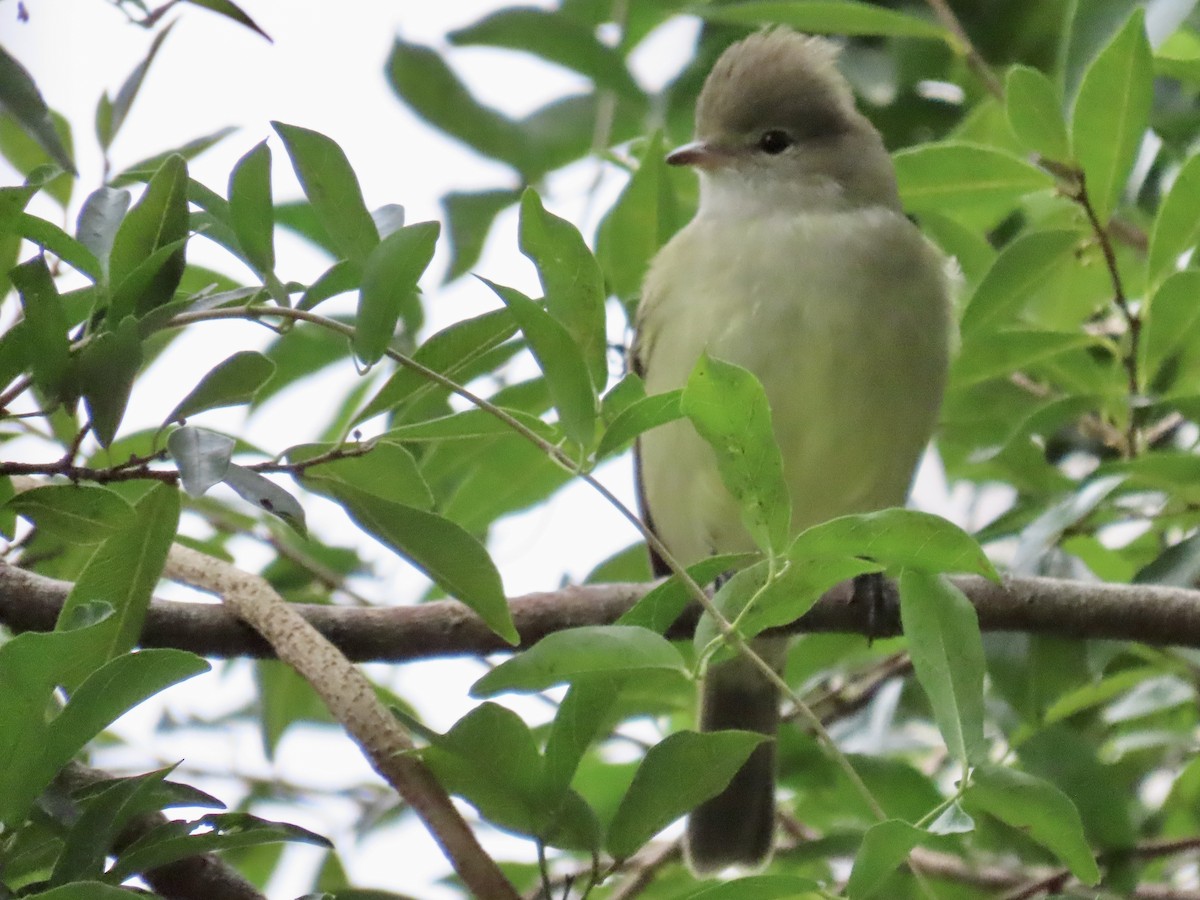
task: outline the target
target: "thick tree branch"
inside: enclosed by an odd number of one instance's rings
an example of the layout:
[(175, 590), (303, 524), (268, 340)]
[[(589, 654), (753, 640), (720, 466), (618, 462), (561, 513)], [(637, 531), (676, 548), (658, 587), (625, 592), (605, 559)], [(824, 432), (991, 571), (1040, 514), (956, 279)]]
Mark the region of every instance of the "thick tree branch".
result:
[[(1133, 640), (1149, 644), (1200, 647), (1200, 591), (1160, 586), (1107, 584), (1044, 578), (1008, 578), (998, 585), (976, 576), (960, 576), (952, 579), (975, 604), (983, 630), (1024, 632), (1065, 637)], [(288, 604), (352, 660), (397, 662), (453, 656), (477, 656), (511, 649), (465, 606), (455, 601), (441, 601), (418, 606), (370, 608)], [(270, 645), (222, 605), (154, 600), (148, 612), (140, 643), (147, 647), (178, 647), (212, 657), (273, 657)], [(550, 633), (572, 627), (612, 623), (644, 594), (651, 585), (626, 583), (567, 587), (555, 592), (531, 594), (510, 601), (523, 647)], [(51, 630), (71, 585), (0, 563), (0, 622), (15, 631)], [(847, 582), (832, 589), (810, 612), (785, 630), (798, 633), (843, 632), (882, 635), (899, 634), (899, 619), (871, 623)], [(687, 635), (697, 616), (693, 609), (676, 624), (673, 635)]]

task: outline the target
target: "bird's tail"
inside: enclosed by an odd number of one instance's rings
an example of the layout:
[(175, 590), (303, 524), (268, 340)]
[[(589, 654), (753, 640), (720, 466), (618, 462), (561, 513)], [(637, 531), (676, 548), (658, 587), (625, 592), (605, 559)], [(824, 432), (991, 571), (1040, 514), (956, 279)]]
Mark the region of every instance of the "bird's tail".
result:
[[(703, 681), (700, 717), (700, 729), (707, 732), (728, 729), (754, 731), (770, 737), (757, 747), (722, 792), (699, 806), (689, 816), (685, 846), (689, 866), (697, 873), (714, 872), (732, 865), (757, 868), (766, 864), (772, 852), (774, 831), (776, 746), (780, 699), (778, 689), (753, 663), (741, 657), (712, 666)], [(786, 644), (778, 639), (756, 639), (752, 645), (755, 651), (774, 664), (781, 666)]]

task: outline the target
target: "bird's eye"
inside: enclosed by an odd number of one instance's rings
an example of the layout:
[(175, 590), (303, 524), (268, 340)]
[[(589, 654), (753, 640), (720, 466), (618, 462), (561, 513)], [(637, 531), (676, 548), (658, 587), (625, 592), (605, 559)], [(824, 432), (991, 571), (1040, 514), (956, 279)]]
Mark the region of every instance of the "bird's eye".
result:
[(774, 155), (781, 153), (789, 147), (793, 143), (791, 137), (785, 132), (781, 130), (771, 130), (766, 132), (760, 137), (758, 145), (761, 150), (769, 154)]

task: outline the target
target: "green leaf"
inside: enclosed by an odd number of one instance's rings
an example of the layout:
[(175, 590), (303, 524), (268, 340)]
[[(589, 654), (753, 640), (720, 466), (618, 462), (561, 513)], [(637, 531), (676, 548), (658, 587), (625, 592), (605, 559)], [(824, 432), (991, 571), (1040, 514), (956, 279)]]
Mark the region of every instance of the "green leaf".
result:
[(564, 431), (569, 437), (583, 447), (591, 447), (595, 439), (597, 412), (597, 398), (582, 352), (565, 327), (537, 303), (514, 289), (481, 279), (500, 297), (527, 338), (532, 352), (544, 374)]
[(55, 129), (49, 109), (29, 72), (1, 46), (0, 49), (0, 107), (7, 111), (26, 134), (30, 137), (63, 169), (73, 175), (77, 174), (72, 158)]
[(618, 861), (627, 859), (659, 831), (684, 814), (723, 790), (757, 745), (766, 739), (763, 735), (737, 731), (724, 731), (704, 734), (684, 731), (672, 734), (648, 750), (610, 825), (606, 840), (606, 849)]
[(321, 835), (295, 825), (267, 820), (247, 813), (211, 813), (193, 822), (169, 821), (142, 836), (119, 855), (108, 874), (110, 878), (125, 878), (184, 859), (220, 851), (231, 851), (280, 842), (301, 842), (332, 849), (331, 843)]
[[(190, 161), (240, 129), (236, 126), (226, 126), (205, 135), (189, 140), (182, 144), (154, 154), (139, 161), (123, 169), (109, 179), (108, 186), (114, 188), (120, 188), (130, 184), (147, 182), (170, 156), (178, 155)], [(205, 205), (193, 197), (188, 197), (203, 207)]]
[(528, 650), (514, 656), (479, 679), (471, 688), (472, 697), (486, 697), (510, 691), (537, 692), (557, 684), (572, 682), (575, 678), (601, 672), (616, 673), (659, 669), (673, 671), (686, 676), (688, 669), (678, 650), (667, 640), (654, 632), (640, 627), (614, 625), (610, 626), (585, 626), (549, 634)]
[(96, 131), (101, 148), (107, 152), (125, 120), (140, 90), (145, 77), (163, 42), (174, 26), (174, 21), (160, 31), (154, 38), (146, 55), (130, 74), (122, 85), (115, 100), (109, 101), (106, 93), (103, 97), (96, 116)]
[(57, 225), (27, 213), (20, 213), (15, 217), (14, 230), (44, 250), (49, 251), (95, 282), (101, 281), (103, 272), (101, 263), (85, 245), (73, 238)]
[(929, 699), (935, 719), (951, 754), (964, 766), (986, 762), (987, 750), (983, 730), (984, 713), (983, 694), (984, 662), (982, 641), (975, 609), (961, 592), (946, 580), (917, 569), (907, 569), (900, 576), (901, 619), (917, 678)]
[(283, 141), (301, 185), (318, 219), (342, 257), (363, 263), (380, 242), (376, 227), (366, 207), (358, 180), (342, 148), (328, 137), (315, 131), (272, 121), (272, 126)]
[(1155, 292), (1148, 309), (1144, 314), (1145, 324), (1142, 346), (1141, 374), (1147, 384), (1155, 384), (1161, 370), (1172, 363), (1181, 368), (1197, 359), (1197, 347), (1194, 338), (1200, 319), (1200, 303), (1196, 302), (1200, 294), (1200, 271), (1190, 269), (1172, 273)]
[(974, 769), (966, 796), (970, 808), (978, 808), (1022, 832), (1049, 850), (1065, 863), (1075, 877), (1088, 886), (1098, 883), (1100, 874), (1091, 850), (1087, 844), (1078, 810), (1066, 795), (1049, 782), (1012, 769), (986, 765)]
[(229, 467), (236, 444), (235, 439), (206, 429), (184, 426), (171, 432), (167, 440), (167, 448), (179, 469), (182, 486), (191, 497), (200, 497), (210, 488), (224, 479)]
[(1116, 206), (1126, 183), (1148, 124), (1151, 104), (1153, 74), (1152, 57), (1144, 26), (1144, 10), (1138, 8), (1132, 13), (1126, 23), (1089, 66), (1083, 77), (1071, 115), (1071, 141), (1074, 154), (1084, 170), (1088, 193), (1097, 217), (1102, 224), (1107, 222)]
[(449, 282), (469, 272), (480, 258), (488, 232), (496, 218), (501, 212), (519, 199), (520, 194), (514, 190), (499, 189), (479, 192), (450, 192), (441, 197), (447, 223), (451, 258), (445, 278)]
[(185, 419), (203, 411), (242, 404), (250, 402), (260, 387), (268, 380), (275, 370), (274, 362), (256, 351), (239, 351), (224, 360), (205, 375), (200, 382), (164, 419), (164, 424)]
[(256, 24), (241, 8), (229, 0), (183, 0), (192, 5), (210, 10), (218, 14), (226, 17), (257, 33), (269, 42), (273, 43), (271, 37)]
[(796, 0), (792, 2), (771, 2), (745, 2), (701, 9), (697, 13), (708, 21), (749, 25), (782, 24), (810, 33), (853, 35), (878, 35), (940, 39), (948, 39), (945, 31), (936, 24), (917, 17), (864, 2), (849, 0)]
[(136, 321), (131, 317), (126, 317), (115, 329), (98, 334), (83, 347), (79, 355), (75, 378), (82, 391), (92, 430), (101, 447), (107, 447), (111, 444), (126, 410), (133, 383), (142, 361), (142, 344)]
[(989, 332), (978, 340), (965, 342), (961, 353), (951, 364), (951, 385), (959, 390), (989, 379), (1005, 377), (1030, 365), (1050, 359), (1061, 354), (1097, 343), (1097, 338), (1087, 334), (1026, 329)]
[(596, 458), (601, 459), (624, 448), (627, 443), (646, 431), (658, 426), (681, 418), (684, 414), (681, 407), (682, 389), (641, 398), (633, 403), (616, 416), (603, 434), (596, 451)]
[(1174, 271), (1182, 254), (1195, 245), (1200, 234), (1200, 152), (1188, 158), (1178, 172), (1170, 189), (1159, 207), (1151, 234), (1147, 266), (1147, 280), (1152, 285), (1159, 283)]
[[(512, 426), (493, 415), (490, 411), (477, 408), (472, 408), (459, 413), (424, 420), (390, 429), (382, 435), (398, 441), (439, 441), (449, 439), (460, 439), (512, 433)], [(552, 442), (557, 439), (557, 430), (536, 416), (518, 409), (508, 409), (500, 407), (501, 411), (512, 417), (535, 433)]]
[(985, 236), (954, 218), (927, 209), (921, 214), (920, 223), (922, 229), (946, 254), (954, 257), (959, 264), (968, 284), (977, 284), (996, 257), (996, 252)]
[[(672, 576), (648, 592), (632, 607), (618, 619), (618, 624), (644, 627), (660, 634), (664, 632), (676, 621), (687, 605), (693, 598), (687, 588), (678, 577)], [(710, 557), (685, 568), (689, 575), (698, 585), (704, 586), (726, 572), (741, 568), (756, 559), (759, 554), (723, 554)]]
[(437, 222), (424, 222), (400, 228), (379, 243), (370, 253), (364, 263), (353, 345), (354, 352), (365, 365), (373, 365), (383, 356), (392, 339), (398, 322), (403, 317), (410, 333), (419, 328), (421, 315), (416, 283), (432, 259), (440, 229)]
[(780, 552), (787, 541), (791, 516), (790, 498), (784, 481), (782, 459), (771, 425), (771, 414), (765, 392), (755, 376), (747, 370), (703, 354), (693, 369), (681, 398), (681, 410), (691, 421), (700, 435), (713, 448), (723, 483), (740, 505), (743, 523), (759, 547), (772, 552)]
[(515, 645), (519, 640), (503, 590), (499, 573), (483, 545), (459, 525), (441, 516), (407, 505), (390, 501), (347, 484), (330, 488), (351, 518), (362, 528), (421, 570), (449, 594), (473, 609), (496, 634)]
[(1014, 134), (1027, 149), (1051, 160), (1065, 162), (1070, 158), (1070, 142), (1062, 112), (1062, 100), (1051, 81), (1037, 69), (1017, 64), (1009, 71), (1005, 85), (1006, 115)]
[(434, 49), (398, 39), (394, 42), (385, 70), (390, 84), (398, 96), (418, 117), (449, 136), (457, 139), (484, 156), (507, 163), (522, 173), (531, 182), (538, 173), (526, 168), (526, 139), (517, 124), (496, 110), (479, 102)]
[(107, 277), (108, 264), (116, 234), (130, 205), (132, 195), (127, 191), (103, 185), (88, 196), (81, 207), (77, 221), (76, 234), (78, 240), (92, 252), (100, 262), (103, 276)]
[(993, 148), (974, 144), (950, 142), (924, 145), (898, 152), (893, 156), (899, 190), (906, 209), (918, 213), (928, 210), (940, 212), (977, 207), (1002, 215), (1014, 207), (1023, 196), (1029, 193), (1054, 187), (1054, 177), (1016, 156)]
[(73, 485), (44, 485), (21, 492), (10, 499), (7, 504), (8, 508), (32, 521), (39, 527), (55, 532), (65, 539), (81, 544), (96, 544), (130, 526), (134, 518), (134, 508), (118, 494), (108, 488), (96, 485), (77, 484)]
[(276, 516), (291, 527), (303, 537), (307, 535), (304, 509), (293, 495), (261, 474), (230, 462), (221, 480), (245, 500), (256, 507)]
[(596, 256), (601, 265), (611, 290), (623, 301), (628, 303), (640, 295), (641, 286), (653, 257), (672, 234), (676, 225), (661, 133), (655, 133), (646, 143), (641, 155), (639, 165), (598, 227), (596, 242)]
[(599, 88), (614, 90), (625, 98), (639, 100), (644, 95), (630, 74), (620, 53), (600, 42), (591, 28), (562, 12), (530, 8), (509, 7), (490, 14), (469, 26), (452, 32), (447, 37), (451, 44), (457, 46), (490, 46), (530, 53), (542, 59), (582, 74)]
[[(300, 476), (304, 486), (337, 500), (339, 487), (345, 485), (370, 493), (387, 501), (415, 507), (427, 511), (433, 509), (434, 501), (430, 489), (423, 478), (411, 453), (399, 443), (378, 439), (372, 442), (368, 452), (313, 465), (305, 465)], [(291, 448), (286, 455), (290, 463), (304, 464), (317, 457), (325, 455), (338, 448), (333, 444), (308, 444)], [(342, 447), (348, 452), (355, 448)]]
[(275, 257), (273, 240), (274, 224), (274, 211), (271, 186), (271, 153), (265, 139), (243, 156), (235, 166), (230, 176), (229, 189), (229, 206), (232, 226), (238, 242), (247, 260), (251, 262), (261, 276), (274, 271)]
[(363, 264), (350, 260), (340, 260), (331, 266), (308, 287), (297, 305), (298, 309), (309, 310), (325, 300), (360, 288), (363, 275)]
[(1076, 230), (1031, 230), (1023, 233), (1007, 245), (995, 260), (972, 295), (962, 315), (961, 329), (964, 340), (983, 330), (991, 323), (1012, 324), (1014, 311), (1067, 260), (1081, 240), (1081, 236)]
[(189, 220), (187, 194), (188, 176), (186, 162), (181, 156), (175, 155), (168, 158), (151, 179), (140, 201), (126, 214), (115, 235), (109, 262), (110, 281), (119, 291), (123, 282), (158, 251), (175, 246), (149, 283), (119, 306), (115, 295), (109, 312), (110, 328), (129, 314), (141, 315), (170, 300), (182, 277), (186, 262), (184, 244), (188, 235)]
[(95, 881), (82, 881), (38, 892), (37, 896), (43, 900), (128, 900), (129, 892), (126, 888), (116, 887)]
[(158, 483), (135, 504), (131, 521), (100, 544), (76, 580), (59, 614), (59, 627), (70, 621), (78, 609), (99, 600), (112, 606), (113, 614), (97, 626), (97, 640), (103, 637), (94, 655), (80, 655), (73, 667), (74, 675), (63, 682), (71, 688), (100, 664), (132, 649), (138, 642), (146, 612), (176, 533), (180, 511), (179, 492), (172, 486)]
[(847, 896), (853, 900), (873, 896), (883, 887), (887, 879), (904, 861), (913, 848), (928, 842), (930, 834), (900, 819), (890, 819), (871, 826), (865, 834), (846, 887)]
[(21, 342), (36, 385), (49, 398), (60, 398), (70, 363), (69, 325), (62, 299), (56, 288), (43, 256), (39, 256), (12, 269), (9, 275), (20, 296), (24, 317)]
[(565, 329), (581, 350), (595, 389), (603, 389), (608, 377), (604, 282), (600, 268), (577, 229), (569, 222), (546, 211), (535, 191), (528, 187), (521, 199), (519, 245), (522, 253), (536, 265), (545, 297), (546, 309)]

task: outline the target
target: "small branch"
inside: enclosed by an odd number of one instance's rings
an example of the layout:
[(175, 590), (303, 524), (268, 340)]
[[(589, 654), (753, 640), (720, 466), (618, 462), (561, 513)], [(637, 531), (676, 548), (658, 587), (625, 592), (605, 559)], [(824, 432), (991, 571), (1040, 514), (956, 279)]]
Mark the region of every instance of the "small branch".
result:
[(1002, 101), (1004, 95), (1003, 86), (986, 61), (976, 48), (958, 19), (945, 0), (927, 0), (928, 5), (941, 24), (950, 32), (957, 44), (957, 49), (965, 58), (969, 66), (979, 78), (989, 93)]
[(379, 700), (370, 681), (260, 577), (239, 570), (229, 564), (177, 544), (172, 548), (164, 575), (220, 596), (233, 613), (269, 640), (276, 653), (308, 681), (331, 712), (355, 740), (378, 773), (391, 784), (427, 826), (470, 891), (480, 897), (517, 900), (518, 894), (493, 860), (479, 845), (477, 838), (427, 767), (413, 754), (414, 744)]

